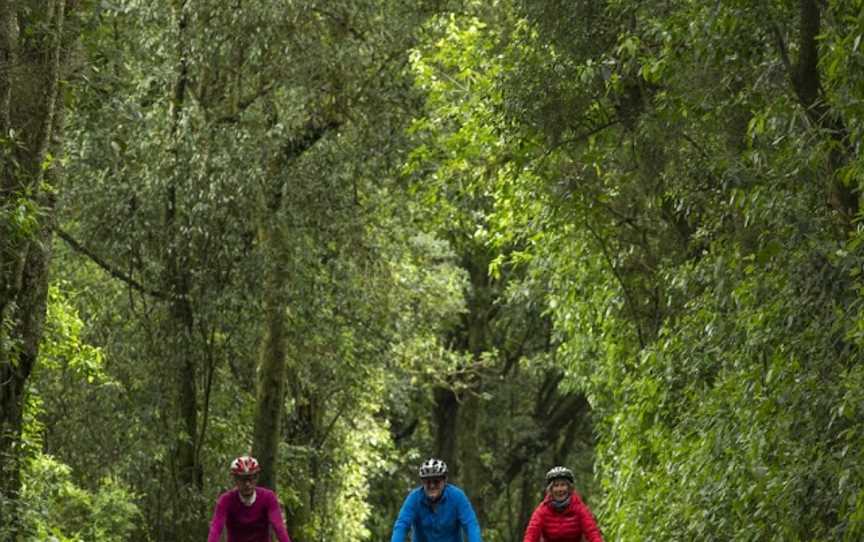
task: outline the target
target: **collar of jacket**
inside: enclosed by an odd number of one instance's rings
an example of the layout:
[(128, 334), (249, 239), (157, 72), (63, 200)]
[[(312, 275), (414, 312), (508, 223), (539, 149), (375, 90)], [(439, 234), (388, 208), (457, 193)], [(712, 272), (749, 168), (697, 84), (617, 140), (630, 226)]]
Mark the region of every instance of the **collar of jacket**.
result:
[[(552, 502), (553, 500), (551, 494), (547, 494), (544, 499), (543, 502), (544, 504), (549, 506), (552, 507)], [(569, 495), (570, 500), (571, 504), (574, 501), (576, 493), (575, 491), (571, 491)]]
[(426, 506), (430, 507), (436, 506), (444, 502), (449, 492), (449, 483), (445, 482), (439, 499), (433, 502), (426, 496), (425, 492), (422, 487), (420, 488), (423, 492), (422, 497), (422, 501)]

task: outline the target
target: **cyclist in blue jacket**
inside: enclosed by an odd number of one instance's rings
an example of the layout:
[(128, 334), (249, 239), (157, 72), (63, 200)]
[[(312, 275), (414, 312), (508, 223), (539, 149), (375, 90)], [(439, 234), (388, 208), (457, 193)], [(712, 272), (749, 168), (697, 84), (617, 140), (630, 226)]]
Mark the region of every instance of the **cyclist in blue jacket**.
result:
[(466, 533), (468, 542), (482, 542), (479, 524), (471, 503), (464, 492), (456, 486), (447, 483), (447, 466), (443, 460), (432, 458), (423, 463), (418, 471), (423, 485), (411, 491), (404, 501), (394, 525), (391, 542), (405, 542), (408, 532), (412, 530), (414, 542), (462, 542), (462, 530)]

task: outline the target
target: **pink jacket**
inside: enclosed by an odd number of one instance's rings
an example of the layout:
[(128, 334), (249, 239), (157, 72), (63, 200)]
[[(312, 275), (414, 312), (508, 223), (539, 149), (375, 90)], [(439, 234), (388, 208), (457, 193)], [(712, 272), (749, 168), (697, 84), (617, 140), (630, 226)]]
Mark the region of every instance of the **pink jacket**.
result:
[(276, 534), (279, 542), (291, 542), (283, 521), (281, 510), (275, 493), (265, 488), (255, 487), (256, 495), (254, 503), (250, 506), (244, 505), (236, 489), (223, 493), (218, 499), (209, 530), (208, 542), (219, 542), (223, 528), (227, 528), (227, 542), (270, 542), (269, 531), (271, 527)]
[(542, 540), (546, 542), (581, 542), (583, 538), (589, 542), (603, 542), (599, 529), (589, 509), (580, 498), (576, 492), (571, 493), (569, 506), (560, 512), (555, 510), (551, 503), (551, 497), (547, 496), (533, 512), (524, 536), (523, 542), (538, 542)]

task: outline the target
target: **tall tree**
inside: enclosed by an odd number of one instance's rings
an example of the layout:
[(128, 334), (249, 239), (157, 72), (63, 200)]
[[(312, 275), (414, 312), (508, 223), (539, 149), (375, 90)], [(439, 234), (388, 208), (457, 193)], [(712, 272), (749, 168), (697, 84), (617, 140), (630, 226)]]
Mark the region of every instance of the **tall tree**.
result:
[[(849, 315), (858, 313), (852, 268), (860, 261), (857, 242), (846, 246), (850, 220), (858, 211), (860, 177), (852, 173), (861, 156), (848, 142), (847, 124), (858, 125), (852, 110), (841, 107), (855, 83), (837, 75), (848, 62), (857, 62), (854, 25), (843, 3), (791, 2), (758, 5), (734, 2), (700, 6), (685, 2), (543, 2), (513, 2), (521, 22), (512, 38), (500, 129), (529, 150), (515, 165), (524, 173), (499, 188), (497, 206), (514, 227), (532, 241), (531, 266), (549, 279), (551, 315), (560, 334), (562, 360), (593, 400), (600, 444), (598, 468), (608, 493), (603, 516), (613, 539), (709, 538), (734, 517), (735, 537), (752, 536), (767, 539), (850, 539), (860, 534), (861, 524), (848, 502), (861, 486), (842, 447), (857, 441), (838, 413), (846, 410), (860, 342), (847, 340)], [(856, 487), (838, 498), (827, 487)], [(845, 513), (834, 514), (838, 500), (845, 503)], [(820, 475), (806, 468), (818, 463)], [(831, 428), (819, 433), (805, 427)]]
[[(514, 22), (508, 12), (476, 4), (459, 15), (439, 18), (429, 23), (430, 38), (415, 50), (413, 67), (418, 86), (426, 95), (424, 114), (416, 118), (412, 128), (417, 146), (405, 170), (428, 211), (424, 217), (454, 249), (469, 280), (465, 290), (466, 308), (458, 323), (449, 328), (443, 339), (454, 361), (441, 367), (433, 392), (432, 448), (450, 463), (455, 480), (470, 492), (486, 530), (508, 540), (519, 540), (537, 495), (538, 479), (553, 460), (583, 467), (591, 455), (590, 410), (583, 394), (569, 387), (555, 360), (554, 332), (544, 310), (545, 291), (541, 281), (519, 259), (526, 254), (527, 241), (519, 237), (505, 212), (497, 213), (496, 197), (514, 173), (513, 163), (524, 158), (524, 152), (502, 137), (500, 110), (504, 94), (495, 85), (509, 67), (497, 59)], [(580, 482), (590, 480), (590, 471), (580, 469)], [(583, 446), (573, 446), (576, 435), (585, 441)]]
[(77, 2), (55, 0), (47, 2), (7, 1), (0, 5), (0, 151), (0, 298), (0, 480), (0, 521), (11, 522), (17, 515), (10, 512), (20, 489), (20, 474), (22, 414), (27, 383), (36, 362), (44, 324), (53, 227), (55, 219), (55, 199), (62, 175), (59, 169), (60, 144), (63, 124), (63, 91), (70, 55), (77, 31), (74, 18)]
[[(63, 238), (120, 282), (102, 290), (114, 300), (99, 310), (98, 334), (129, 397), (139, 445), (120, 437), (122, 444), (143, 451), (145, 467), (120, 466), (142, 492), (151, 537), (189, 539), (205, 524), (206, 499), (224, 485), (224, 465), (232, 455), (253, 450), (264, 463), (264, 484), (275, 486), (280, 474), (296, 480), (285, 491), (293, 530), (312, 534), (317, 529), (350, 539), (361, 515), (333, 519), (322, 510), (352, 505), (369, 513), (356, 480), (338, 474), (351, 462), (349, 450), (380, 454), (384, 447), (352, 440), (350, 424), (363, 424), (380, 432), (369, 390), (378, 385), (394, 330), (388, 319), (408, 287), (393, 288), (397, 269), (410, 255), (403, 227), (382, 211), (391, 212), (394, 157), (402, 148), (402, 129), (415, 99), (404, 70), (415, 27), (426, 17), (429, 6), (361, 1), (301, 3), (287, 10), (284, 2), (241, 2), (228, 11), (218, 2), (133, 3), (106, 7), (100, 27), (87, 44), (97, 66), (90, 73), (86, 105), (75, 119), (70, 168), (94, 181), (67, 196), (64, 218), (70, 234)], [(326, 489), (346, 493), (345, 500), (331, 505)], [(289, 460), (277, 461), (285, 447), (293, 452)], [(369, 459), (361, 469), (381, 468)]]

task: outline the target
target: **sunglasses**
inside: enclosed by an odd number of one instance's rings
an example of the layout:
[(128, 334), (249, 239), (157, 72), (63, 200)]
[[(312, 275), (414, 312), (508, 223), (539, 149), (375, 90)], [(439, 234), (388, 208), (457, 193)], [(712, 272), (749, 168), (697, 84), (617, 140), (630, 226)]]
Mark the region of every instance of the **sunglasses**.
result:
[(426, 478), (422, 480), (423, 485), (428, 486), (435, 486), (440, 484), (444, 482), (446, 480), (442, 477), (437, 477), (439, 478)]

